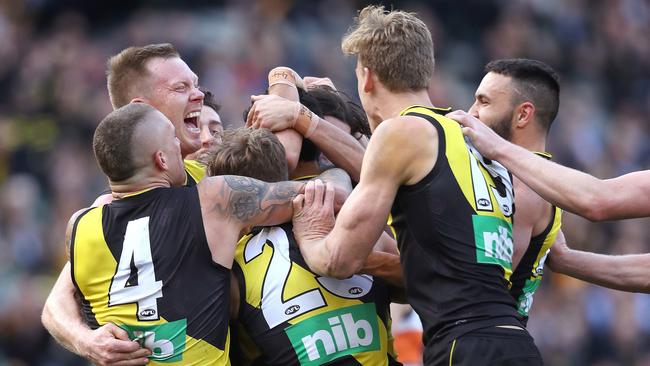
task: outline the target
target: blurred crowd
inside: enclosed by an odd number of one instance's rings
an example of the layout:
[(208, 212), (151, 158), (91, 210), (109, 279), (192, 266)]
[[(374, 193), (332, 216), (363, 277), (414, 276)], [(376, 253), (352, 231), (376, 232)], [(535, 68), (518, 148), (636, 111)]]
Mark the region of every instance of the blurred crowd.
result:
[[(77, 210), (88, 205), (108, 184), (94, 163), (91, 146), (93, 128), (111, 109), (105, 85), (106, 58), (128, 46), (171, 41), (194, 71), (203, 87), (214, 92), (223, 107), (220, 113), (227, 127), (242, 125), (242, 110), (250, 104), (250, 95), (264, 92), (267, 71), (277, 65), (288, 65), (303, 75), (329, 76), (339, 88), (356, 98), (354, 63), (340, 52), (340, 40), (358, 10), (368, 2), (336, 0), (329, 1), (251, 0), (219, 2), (215, 5), (165, 2), (152, 8), (153, 1), (134, 1), (126, 12), (111, 13), (111, 7), (71, 1), (0, 0), (0, 365), (85, 365), (55, 344), (39, 323), (40, 311), (49, 290), (66, 259), (64, 233), (67, 219)], [(436, 106), (469, 109), (486, 61), (499, 58), (524, 57), (539, 59), (554, 67), (561, 76), (561, 107), (551, 131), (549, 150), (558, 162), (605, 178), (650, 167), (650, 3), (646, 0), (470, 0), (466, 1), (440, 0), (431, 2), (397, 1), (383, 3), (419, 14), (429, 26), (435, 39), (436, 69), (430, 91)], [(548, 365), (650, 365), (650, 296), (610, 291), (548, 272), (541, 289), (536, 296), (528, 326)], [(629, 253), (650, 252), (650, 219), (595, 224), (565, 213), (564, 230), (570, 247), (605, 253)], [(410, 315), (402, 311), (393, 321), (397, 324)]]

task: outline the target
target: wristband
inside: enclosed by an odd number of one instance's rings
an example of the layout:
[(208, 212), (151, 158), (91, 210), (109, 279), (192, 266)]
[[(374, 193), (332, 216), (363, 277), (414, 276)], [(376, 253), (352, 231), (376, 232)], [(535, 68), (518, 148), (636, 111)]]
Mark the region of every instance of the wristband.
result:
[(296, 87), (296, 85), (288, 80), (279, 79), (272, 82), (269, 82), (268, 88), (271, 89), (271, 87), (272, 87), (279, 84), (291, 86), (289, 87)]
[(270, 71), (268, 75), (268, 79), (269, 87), (276, 84), (283, 84), (292, 86), (296, 86), (296, 78), (294, 74), (293, 70), (285, 67), (277, 67)]
[[(320, 118), (315, 114), (305, 107), (299, 103), (300, 109), (300, 113), (298, 118), (296, 121), (296, 128), (299, 122), (302, 128), (299, 128), (305, 131), (303, 135), (306, 138), (310, 138), (316, 130), (319, 123)], [(307, 126), (305, 129), (305, 125)]]

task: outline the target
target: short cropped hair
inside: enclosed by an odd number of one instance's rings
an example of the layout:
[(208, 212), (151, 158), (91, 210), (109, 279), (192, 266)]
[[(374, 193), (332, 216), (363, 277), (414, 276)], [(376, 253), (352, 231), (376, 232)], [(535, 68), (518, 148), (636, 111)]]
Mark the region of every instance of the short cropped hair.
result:
[(250, 177), (267, 182), (275, 182), (288, 180), (288, 170), (285, 151), (284, 147), (277, 137), (268, 129), (252, 129), (243, 127), (241, 128), (225, 130), (222, 136), (222, 143), (215, 146), (208, 152), (204, 161), (207, 166), (207, 172), (208, 176), (221, 175), (238, 175)]
[(560, 91), (559, 78), (556, 72), (548, 65), (538, 60), (524, 59), (504, 59), (492, 61), (485, 66), (485, 73), (492, 72), (498, 74), (511, 77), (513, 82), (514, 91), (513, 96), (514, 100), (512, 102), (516, 104), (529, 101), (535, 105), (537, 120), (541, 127), (547, 132), (557, 115), (559, 107), (559, 95)]
[(204, 96), (203, 105), (208, 107), (212, 109), (217, 113), (221, 110), (221, 106), (217, 101), (213, 93), (212, 92), (207, 90), (201, 89), (201, 90), (204, 94)]
[(146, 120), (147, 116), (156, 110), (149, 105), (144, 103), (132, 103), (117, 109), (106, 116), (100, 123), (96, 129), (93, 138), (93, 149), (96, 160), (101, 169), (108, 178), (113, 182), (119, 182), (130, 178), (136, 173), (136, 168), (133, 157), (133, 138), (135, 130), (140, 124)]
[(107, 62), (107, 84), (109, 95), (113, 108), (116, 109), (127, 104), (140, 93), (142, 93), (140, 88), (144, 87), (141, 83), (144, 77), (149, 76), (149, 72), (146, 67), (147, 62), (154, 58), (159, 58), (168, 59), (180, 56), (172, 44), (168, 43), (161, 44), (152, 44), (140, 47), (130, 47), (123, 50), (119, 53), (109, 58)]
[(386, 11), (383, 6), (370, 5), (361, 10), (353, 25), (343, 39), (342, 44), (342, 49), (344, 53), (358, 56), (359, 63), (375, 72), (380, 80), (389, 90), (394, 92), (415, 91), (427, 89), (434, 70), (434, 54), (432, 37), (426, 25), (415, 14), (402, 11)]

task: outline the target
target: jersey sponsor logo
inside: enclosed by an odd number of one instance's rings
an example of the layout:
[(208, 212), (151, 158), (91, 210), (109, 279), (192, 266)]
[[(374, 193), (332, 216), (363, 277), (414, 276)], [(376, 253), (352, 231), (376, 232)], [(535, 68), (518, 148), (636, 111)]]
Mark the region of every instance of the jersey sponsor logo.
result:
[(541, 284), (541, 278), (527, 279), (523, 288), (522, 293), (519, 297), (517, 303), (517, 309), (519, 313), (524, 316), (528, 316), (533, 303), (533, 296), (534, 294)]
[(182, 319), (173, 322), (152, 326), (119, 325), (127, 332), (130, 339), (138, 341), (142, 347), (150, 349), (152, 353), (148, 358), (153, 361), (164, 363), (178, 362), (183, 360), (183, 353), (185, 349), (186, 331), (187, 326), (186, 319)]
[(374, 303), (368, 303), (338, 309), (311, 317), (284, 329), (297, 355), (301, 365), (306, 366), (319, 365), (347, 355), (371, 351), (376, 351), (380, 349), (379, 325)]
[(508, 270), (512, 270), (513, 239), (512, 238), (512, 228), (510, 223), (504, 220), (490, 216), (484, 216), (474, 215), (472, 216), (477, 256), (477, 262), (488, 264), (497, 264)]

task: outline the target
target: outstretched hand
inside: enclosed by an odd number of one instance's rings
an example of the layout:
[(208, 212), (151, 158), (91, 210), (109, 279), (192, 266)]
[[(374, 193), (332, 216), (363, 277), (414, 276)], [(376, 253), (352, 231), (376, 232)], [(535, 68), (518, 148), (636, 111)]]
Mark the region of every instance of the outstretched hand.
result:
[(497, 158), (500, 148), (509, 143), (502, 138), (490, 128), (478, 119), (464, 111), (457, 110), (448, 114), (445, 116), (461, 124), (463, 134), (469, 138), (474, 146), (481, 154), (485, 158), (498, 160)]
[(299, 245), (305, 241), (324, 239), (334, 226), (335, 221), (334, 212), (334, 201), (335, 193), (334, 186), (330, 183), (325, 183), (317, 179), (306, 184), (304, 193), (297, 196), (293, 201), (293, 230)]
[(254, 128), (266, 128), (274, 132), (283, 130), (293, 128), (295, 124), (300, 111), (300, 103), (291, 101), (276, 95), (255, 95), (250, 97), (254, 103), (247, 116), (246, 126)]

